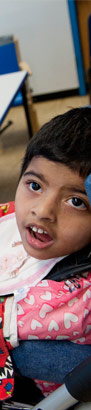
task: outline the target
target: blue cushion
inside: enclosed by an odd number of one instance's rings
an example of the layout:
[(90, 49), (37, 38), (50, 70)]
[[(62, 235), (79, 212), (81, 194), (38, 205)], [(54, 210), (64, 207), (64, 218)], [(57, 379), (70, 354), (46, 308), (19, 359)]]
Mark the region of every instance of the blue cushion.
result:
[(15, 46), (13, 42), (8, 44), (2, 45), (0, 47), (0, 75), (5, 74), (6, 74), (14, 72), (19, 71), (19, 67), (16, 54)]

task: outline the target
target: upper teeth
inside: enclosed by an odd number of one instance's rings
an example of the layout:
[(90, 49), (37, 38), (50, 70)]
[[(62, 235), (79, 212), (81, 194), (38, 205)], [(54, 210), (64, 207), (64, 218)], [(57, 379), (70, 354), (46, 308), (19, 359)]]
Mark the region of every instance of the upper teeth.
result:
[(42, 231), (44, 230), (40, 228), (38, 229), (35, 227), (37, 226), (31, 226), (32, 231), (40, 233), (44, 233), (47, 234), (47, 232), (46, 231)]
[(37, 227), (33, 226), (33, 227), (30, 228), (35, 232), (39, 232), (37, 233), (43, 234), (43, 233), (47, 234), (47, 232), (46, 231), (42, 231), (44, 230), (40, 228), (38, 230)]

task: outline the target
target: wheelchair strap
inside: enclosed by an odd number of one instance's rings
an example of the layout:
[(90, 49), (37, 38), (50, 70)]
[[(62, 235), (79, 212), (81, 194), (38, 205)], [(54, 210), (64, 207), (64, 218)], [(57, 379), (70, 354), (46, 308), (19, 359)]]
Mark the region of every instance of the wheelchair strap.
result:
[(60, 282), (66, 279), (69, 279), (75, 276), (81, 275), (82, 276), (86, 273), (91, 270), (91, 244), (89, 245), (83, 249), (71, 255), (70, 255), (61, 261), (58, 262), (52, 269), (48, 274), (46, 277), (48, 279)]

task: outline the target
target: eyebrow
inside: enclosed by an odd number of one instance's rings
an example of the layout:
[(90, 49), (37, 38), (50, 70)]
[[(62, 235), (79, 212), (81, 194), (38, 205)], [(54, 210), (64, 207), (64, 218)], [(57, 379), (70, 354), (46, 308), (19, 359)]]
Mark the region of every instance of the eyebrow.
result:
[(27, 175), (32, 176), (34, 176), (38, 178), (42, 181), (46, 183), (47, 185), (48, 183), (48, 182), (45, 178), (43, 174), (39, 173), (34, 172), (36, 171), (30, 170), (32, 171), (26, 172), (25, 171), (24, 176), (29, 176)]
[[(82, 189), (81, 189), (78, 187), (70, 185), (68, 186), (69, 185), (65, 185), (61, 188), (64, 189), (66, 189), (71, 192), (75, 191), (76, 193), (80, 193), (85, 195), (86, 196), (87, 196), (86, 191)], [(32, 170), (27, 172), (26, 173), (25, 171), (24, 176), (34, 176), (38, 178), (45, 183), (48, 184), (48, 182), (44, 176), (44, 175), (40, 173), (36, 173), (36, 172)]]
[(87, 196), (86, 191), (82, 189), (78, 188), (80, 187), (72, 186), (65, 186), (66, 190), (67, 188), (68, 190), (73, 192), (74, 190), (76, 193), (80, 193), (85, 195), (86, 196)]

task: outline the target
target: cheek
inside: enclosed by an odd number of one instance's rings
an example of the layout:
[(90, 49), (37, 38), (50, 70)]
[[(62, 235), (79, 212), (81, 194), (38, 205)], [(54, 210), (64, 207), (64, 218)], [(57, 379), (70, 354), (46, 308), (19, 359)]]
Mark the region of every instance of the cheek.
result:
[(15, 202), (15, 207), (16, 219), (18, 227), (20, 231), (20, 233), (25, 224), (25, 220), (26, 222), (28, 218), (30, 213), (30, 202), (27, 197), (27, 195), (23, 188), (22, 189), (18, 188), (16, 193)]
[(83, 218), (81, 220), (78, 216), (75, 221), (74, 219), (68, 222), (67, 222), (66, 218), (63, 224), (60, 224), (61, 226), (58, 237), (59, 243), (63, 242), (64, 246), (69, 249), (70, 249), (70, 246), (74, 252), (75, 249), (81, 249), (79, 248), (83, 247), (88, 244), (91, 240), (91, 221)]
[(22, 219), (22, 215), (24, 211), (23, 210), (24, 206), (23, 205), (23, 199), (20, 191), (17, 189), (16, 195), (15, 198), (15, 211), (17, 223), (19, 225)]

